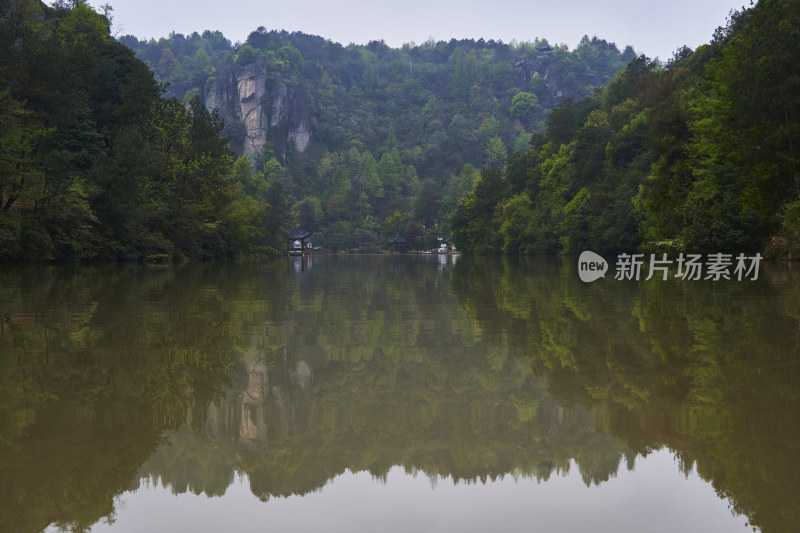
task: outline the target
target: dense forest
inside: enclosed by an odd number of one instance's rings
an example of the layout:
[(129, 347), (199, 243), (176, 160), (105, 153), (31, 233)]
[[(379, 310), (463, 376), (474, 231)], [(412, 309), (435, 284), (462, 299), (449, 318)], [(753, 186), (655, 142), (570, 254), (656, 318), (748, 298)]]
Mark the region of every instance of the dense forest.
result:
[[(255, 251), (277, 252), (292, 221), (311, 232), (314, 243), (333, 249), (376, 249), (399, 231), (416, 247), (448, 235), (449, 213), (470, 189), (482, 166), (504, 165), (510, 153), (526, 151), (533, 132), (543, 131), (546, 116), (564, 97), (582, 98), (609, 81), (635, 54), (629, 46), (623, 53), (613, 44), (587, 37), (575, 51), (541, 41), (506, 44), (492, 40), (433, 42), (393, 49), (380, 42), (346, 47), (315, 36), (259, 28), (243, 43), (233, 44), (217, 31), (145, 41), (129, 36), (112, 39), (110, 6), (98, 13), (82, 2), (56, 2), (49, 6), (34, 0), (4, 3), (0, 23), (0, 116), (4, 127), (0, 139), (0, 256), (1, 260), (114, 261), (164, 261), (174, 257), (217, 258)], [(238, 110), (241, 77), (260, 72), (255, 91), (268, 130), (258, 142), (252, 140), (254, 125)], [(288, 123), (278, 124), (281, 105)]]
[(316, 36), (257, 28), (244, 43), (233, 45), (220, 33), (208, 31), (147, 41), (126, 35), (118, 39), (149, 65), (170, 94), (187, 102), (199, 96), (210, 110), (218, 109), (235, 153), (247, 155), (256, 168), (278, 169), (296, 221), (312, 235), (312, 240), (333, 249), (374, 249), (400, 231), (415, 248), (429, 246), (449, 234), (449, 217), (458, 200), (471, 189), (481, 167), (505, 165), (510, 154), (527, 151), (533, 133), (544, 131), (547, 115), (565, 98), (582, 99), (607, 83), (636, 53), (628, 46), (622, 53), (613, 43), (585, 37), (574, 51), (542, 40), (508, 44), (492, 40), (429, 41), (420, 45), (408, 44), (397, 50), (381, 42), (344, 46)]
[(726, 26), (717, 29), (711, 42), (693, 51), (683, 46), (666, 65), (639, 56), (605, 88), (590, 98), (565, 103), (549, 116), (546, 134), (534, 137), (530, 151), (512, 157), (506, 167), (486, 168), (468, 197), (454, 210), (452, 237), (460, 249), (483, 253), (531, 254), (576, 253), (586, 249), (602, 252), (764, 252), (773, 257), (800, 257), (800, 175), (798, 171), (800, 132), (800, 78), (796, 66), (800, 57), (800, 1), (761, 0), (754, 8), (732, 13)]
[(162, 97), (161, 87), (145, 64), (135, 58), (131, 50), (111, 39), (108, 19), (79, 1), (72, 7), (59, 2), (50, 7), (33, 0), (4, 4), (0, 20), (0, 187), (0, 260), (114, 261), (164, 261), (176, 256), (203, 258), (224, 257), (259, 249), (274, 250), (283, 246), (282, 228), (288, 223), (288, 207), (278, 179), (239, 169), (221, 132), (223, 124), (215, 113), (209, 113), (198, 98), (185, 102)]
[(252, 252), (276, 253), (283, 248), (285, 233), (294, 222), (310, 233), (313, 243), (331, 250), (378, 251), (399, 233), (416, 249), (433, 248), (438, 239), (451, 240), (462, 252), (515, 254), (572, 254), (588, 248), (603, 253), (619, 251), (765, 252), (773, 258), (800, 255), (800, 175), (797, 170), (800, 85), (795, 66), (800, 47), (800, 1), (764, 1), (732, 15), (707, 44), (693, 51), (683, 46), (666, 64), (587, 35), (574, 50), (539, 39), (527, 42), (456, 40), (390, 47), (381, 41), (345, 46), (317, 36), (258, 28), (242, 43), (233, 43), (217, 30), (143, 41), (129, 35), (112, 38), (112, 9), (106, 5), (101, 15), (82, 2), (4, 2), (0, 29), (0, 261), (166, 261), (176, 257), (217, 258)]

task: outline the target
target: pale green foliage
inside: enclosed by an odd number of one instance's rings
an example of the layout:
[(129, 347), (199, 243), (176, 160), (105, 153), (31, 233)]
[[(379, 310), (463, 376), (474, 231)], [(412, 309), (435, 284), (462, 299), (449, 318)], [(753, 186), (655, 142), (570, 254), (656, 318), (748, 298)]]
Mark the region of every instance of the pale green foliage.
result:
[(505, 166), (508, 155), (507, 149), (501, 138), (498, 136), (493, 136), (488, 141), (486, 148), (488, 166), (501, 167)]
[(282, 171), (282, 167), (279, 161), (273, 156), (265, 163), (264, 168), (264, 177), (268, 182), (272, 182), (279, 178)]
[(527, 121), (533, 118), (538, 106), (538, 99), (535, 94), (528, 92), (519, 92), (513, 97), (510, 110), (510, 113), (512, 117), (522, 120)]
[(522, 153), (527, 151), (530, 149), (530, 145), (533, 135), (530, 133), (523, 131), (517, 137), (514, 143), (513, 149), (513, 153)]
[(503, 238), (503, 250), (505, 253), (516, 254), (525, 252), (526, 235), (528, 226), (533, 217), (532, 209), (533, 207), (533, 202), (528, 194), (523, 193), (512, 198), (502, 206), (502, 222), (500, 226), (500, 232)]
[(256, 61), (260, 55), (256, 49), (249, 45), (245, 44), (238, 51), (235, 56), (234, 62), (239, 65), (247, 65), (252, 63)]

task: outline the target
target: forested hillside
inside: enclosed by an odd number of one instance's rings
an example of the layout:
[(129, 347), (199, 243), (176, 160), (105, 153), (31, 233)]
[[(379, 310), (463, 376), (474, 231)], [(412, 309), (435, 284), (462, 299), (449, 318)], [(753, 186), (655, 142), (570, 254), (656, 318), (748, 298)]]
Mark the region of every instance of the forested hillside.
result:
[(456, 208), (452, 222), (454, 240), (460, 249), (483, 253), (531, 254), (576, 253), (589, 249), (602, 253), (644, 251), (675, 252), (765, 252), (771, 257), (800, 257), (800, 176), (798, 172), (800, 125), (800, 1), (762, 0), (755, 7), (731, 14), (727, 25), (716, 30), (710, 43), (694, 51), (682, 47), (665, 66), (640, 56), (597, 95), (577, 102), (566, 102), (549, 116), (545, 135), (535, 137), (530, 150), (512, 157), (506, 169), (485, 169), (467, 198)]
[(257, 171), (277, 172), (293, 209), (293, 218), (312, 235), (313, 242), (335, 249), (378, 249), (399, 230), (418, 249), (449, 235), (449, 217), (458, 200), (470, 190), (481, 166), (504, 166), (511, 154), (527, 151), (533, 132), (543, 132), (549, 112), (566, 99), (581, 99), (607, 83), (635, 54), (630, 46), (621, 52), (613, 43), (586, 37), (573, 51), (541, 41), (508, 44), (484, 39), (408, 44), (397, 50), (381, 42), (345, 46), (314, 36), (259, 28), (252, 32), (245, 43), (233, 45), (221, 33), (208, 31), (147, 41), (128, 36), (119, 38), (153, 69), (157, 79), (167, 84), (168, 93), (185, 101), (199, 96), (210, 110), (217, 109), (234, 152), (246, 155)]
[(417, 250), (435, 245), (437, 238), (452, 239), (461, 250), (479, 253), (538, 254), (629, 251), (764, 252), (774, 258), (800, 255), (800, 176), (798, 172), (800, 1), (765, 0), (731, 16), (726, 26), (717, 29), (710, 43), (693, 51), (682, 47), (666, 65), (597, 38), (584, 38), (574, 51), (539, 40), (508, 44), (491, 40), (412, 43), (395, 50), (382, 42), (344, 46), (316, 36), (257, 28), (244, 43), (233, 44), (220, 33), (209, 31), (146, 41), (130, 36), (111, 38), (108, 6), (103, 16), (81, 2), (52, 4), (27, 0), (2, 4), (0, 30), (0, 260), (119, 261), (164, 261), (176, 256), (208, 258), (282, 249), (285, 232), (294, 221), (311, 233), (313, 243), (335, 250), (379, 250), (399, 231)]
[(2, 3), (0, 17), (0, 246), (0, 260), (33, 261), (165, 261), (175, 256), (206, 258), (230, 256), (258, 248), (277, 249), (283, 246), (282, 229), (288, 221), (288, 208), (278, 180), (235, 168), (227, 140), (219, 136), (223, 125), (215, 113), (209, 113), (198, 98), (185, 102), (165, 98), (151, 71), (128, 48), (111, 39), (108, 19), (79, 1), (71, 8), (60, 2), (50, 8), (35, 0)]

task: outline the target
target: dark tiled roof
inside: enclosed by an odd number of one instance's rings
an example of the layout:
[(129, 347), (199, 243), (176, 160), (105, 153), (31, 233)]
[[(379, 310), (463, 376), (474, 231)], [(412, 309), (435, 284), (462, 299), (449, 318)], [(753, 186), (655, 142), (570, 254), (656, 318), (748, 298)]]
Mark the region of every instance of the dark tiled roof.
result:
[(297, 225), (295, 224), (292, 229), (289, 235), (288, 236), (289, 239), (303, 239), (307, 237), (311, 233), (307, 232), (303, 232), (299, 229)]

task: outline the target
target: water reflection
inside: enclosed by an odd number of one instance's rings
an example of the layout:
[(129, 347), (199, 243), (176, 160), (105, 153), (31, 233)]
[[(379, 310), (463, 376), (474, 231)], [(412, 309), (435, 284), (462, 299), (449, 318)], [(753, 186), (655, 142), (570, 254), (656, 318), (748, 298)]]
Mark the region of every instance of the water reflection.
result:
[(384, 480), (394, 466), (464, 482), (495, 480), (511, 475), (551, 483), (558, 475), (576, 471), (587, 486), (601, 486), (657, 449), (672, 450), (685, 474), (695, 468), (735, 510), (764, 531), (788, 531), (800, 525), (798, 468), (800, 327), (800, 277), (780, 265), (769, 265), (762, 280), (750, 283), (659, 282), (582, 284), (568, 264), (433, 256), (336, 257), (310, 256), (259, 264), (171, 268), (25, 269), (0, 271), (0, 530), (38, 531), (53, 523), (80, 529), (114, 513), (115, 496), (155, 478), (175, 492), (219, 496), (229, 490), (237, 472), (247, 476), (249, 491), (262, 500), (310, 493), (347, 471), (364, 471)]

